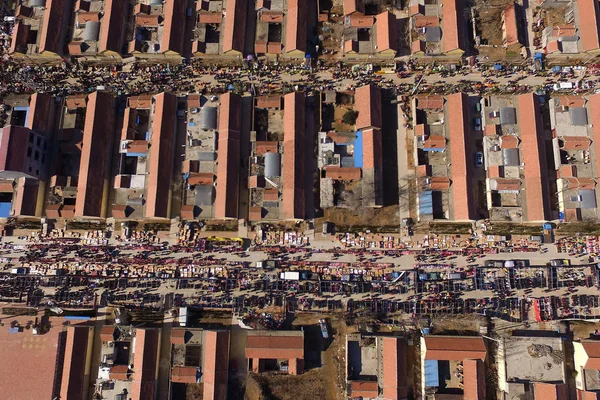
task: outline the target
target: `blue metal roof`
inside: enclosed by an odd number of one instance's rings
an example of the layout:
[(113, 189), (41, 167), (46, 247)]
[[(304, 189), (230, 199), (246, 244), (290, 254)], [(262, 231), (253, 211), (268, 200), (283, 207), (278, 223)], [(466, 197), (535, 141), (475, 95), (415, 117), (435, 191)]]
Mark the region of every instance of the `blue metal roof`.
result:
[(11, 202), (3, 202), (1, 203), (0, 204), (0, 218), (7, 218), (10, 216), (11, 206)]
[(354, 141), (354, 166), (358, 168), (362, 168), (363, 166), (363, 135), (362, 131), (357, 131), (356, 134), (356, 138)]
[(430, 215), (433, 214), (433, 204), (432, 191), (424, 191), (419, 194), (419, 210), (420, 214), (426, 215)]
[(425, 360), (424, 364), (425, 372), (425, 387), (440, 387), (439, 379), (439, 375), (438, 360)]

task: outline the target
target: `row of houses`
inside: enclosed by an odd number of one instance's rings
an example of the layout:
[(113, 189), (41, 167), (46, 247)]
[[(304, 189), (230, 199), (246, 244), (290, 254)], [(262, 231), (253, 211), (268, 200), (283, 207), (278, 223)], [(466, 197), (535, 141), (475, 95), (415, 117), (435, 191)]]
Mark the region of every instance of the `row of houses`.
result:
[[(30, 60), (65, 57), (83, 57), (89, 60), (121, 61), (124, 56), (131, 55), (139, 59), (175, 59), (190, 55), (206, 57), (215, 56), (225, 56), (238, 57), (244, 54), (252, 53), (293, 58), (303, 58), (307, 51), (307, 3), (296, 0), (288, 0), (281, 2), (256, 2), (256, 7), (245, 0), (214, 1), (178, 0), (143, 0), (139, 1), (121, 0), (24, 0), (16, 9), (16, 19), (10, 50), (12, 57)], [(256, 18), (256, 40), (247, 37), (246, 27), (251, 18)]]
[(442, 219), (464, 221), (485, 218), (498, 221), (529, 221), (534, 222), (550, 220), (577, 221), (595, 220), (598, 216), (597, 197), (598, 170), (595, 151), (600, 140), (597, 126), (600, 120), (596, 112), (599, 95), (583, 96), (561, 95), (550, 98), (529, 94), (514, 96), (491, 95), (482, 97), (455, 94), (448, 96), (416, 96), (412, 101), (412, 119), (414, 123), (414, 167), (417, 190), (415, 209), (420, 220)]
[[(498, 25), (502, 32), (501, 45), (506, 51), (506, 57), (528, 56), (523, 51), (528, 48), (533, 52), (539, 52), (557, 60), (580, 56), (585, 57), (593, 57), (600, 53), (600, 9), (596, 0), (578, 0), (571, 2), (554, 1), (550, 2), (541, 2), (537, 8), (522, 5), (518, 2), (510, 2), (502, 6), (499, 14), (500, 20), (491, 22)], [(475, 3), (475, 11), (469, 9), (463, 0), (445, 0), (433, 1), (411, 0), (409, 7), (410, 29), (410, 54), (416, 57), (439, 57), (458, 58), (469, 52), (472, 42), (478, 47), (488, 40), (496, 42), (498, 38), (481, 37), (480, 32), (484, 30), (480, 25), (487, 21), (481, 21), (475, 16), (481, 11), (494, 12), (498, 7)], [(558, 12), (560, 20), (551, 16)]]
[[(15, 10), (16, 19), (9, 53), (13, 58), (31, 61), (41, 61), (66, 57), (115, 62), (131, 56), (138, 60), (175, 60), (190, 56), (213, 59), (225, 56), (234, 61), (251, 54), (268, 59), (300, 60), (313, 51), (318, 43), (314, 34), (318, 22), (328, 22), (328, 14), (318, 15), (314, 12), (316, 5), (305, 1), (293, 0), (274, 1), (218, 0), (23, 0)], [(348, 30), (343, 47), (344, 53), (351, 57), (359, 55), (393, 58), (398, 50), (398, 35), (395, 15), (389, 11), (373, 16), (365, 16), (356, 10), (348, 14)], [(358, 8), (364, 11), (364, 4)]]

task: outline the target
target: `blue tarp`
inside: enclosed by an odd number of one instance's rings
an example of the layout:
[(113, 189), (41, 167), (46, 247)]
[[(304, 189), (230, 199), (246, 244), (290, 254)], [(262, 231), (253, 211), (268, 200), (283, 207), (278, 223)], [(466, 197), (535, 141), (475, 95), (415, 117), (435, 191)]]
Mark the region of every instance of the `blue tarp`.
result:
[(0, 218), (7, 218), (10, 216), (11, 206), (11, 202), (3, 202), (1, 203), (0, 204)]
[(356, 134), (356, 138), (354, 141), (354, 166), (358, 168), (362, 168), (363, 166), (363, 135), (362, 131), (357, 131)]
[(439, 387), (439, 375), (438, 360), (425, 360), (424, 364), (425, 372), (425, 387)]
[(430, 191), (424, 191), (419, 194), (419, 210), (420, 214), (425, 215), (429, 215), (433, 214), (433, 205), (432, 192)]
[(15, 334), (19, 333), (20, 332), (19, 327), (9, 327), (8, 329), (8, 333)]
[(64, 318), (68, 320), (89, 320), (92, 318), (89, 316), (65, 316)]
[(143, 157), (147, 155), (146, 153), (126, 153), (126, 156), (131, 157)]

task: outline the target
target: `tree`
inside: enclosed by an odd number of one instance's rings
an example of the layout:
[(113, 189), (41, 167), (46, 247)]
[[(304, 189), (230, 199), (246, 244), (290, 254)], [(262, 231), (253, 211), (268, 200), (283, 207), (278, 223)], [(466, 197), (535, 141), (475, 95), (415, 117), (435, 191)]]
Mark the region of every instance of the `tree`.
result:
[(349, 110), (344, 114), (342, 118), (342, 122), (347, 125), (354, 125), (356, 121), (358, 114), (358, 112), (351, 110)]

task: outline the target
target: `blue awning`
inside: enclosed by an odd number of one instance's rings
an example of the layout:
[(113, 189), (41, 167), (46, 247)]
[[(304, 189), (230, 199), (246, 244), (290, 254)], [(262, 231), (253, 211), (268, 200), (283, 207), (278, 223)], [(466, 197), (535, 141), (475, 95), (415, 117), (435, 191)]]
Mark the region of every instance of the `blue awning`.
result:
[(438, 360), (425, 360), (424, 364), (425, 372), (425, 387), (439, 387), (439, 375)]
[(432, 191), (424, 191), (426, 192), (421, 192), (419, 195), (419, 210), (420, 214), (425, 215), (432, 215), (433, 213), (433, 204)]
[(356, 138), (354, 141), (354, 166), (358, 168), (362, 168), (363, 166), (363, 135), (362, 131), (357, 131), (356, 134)]

